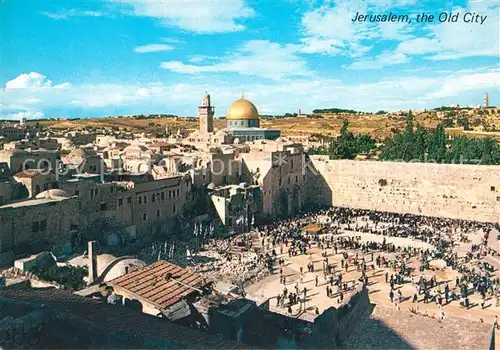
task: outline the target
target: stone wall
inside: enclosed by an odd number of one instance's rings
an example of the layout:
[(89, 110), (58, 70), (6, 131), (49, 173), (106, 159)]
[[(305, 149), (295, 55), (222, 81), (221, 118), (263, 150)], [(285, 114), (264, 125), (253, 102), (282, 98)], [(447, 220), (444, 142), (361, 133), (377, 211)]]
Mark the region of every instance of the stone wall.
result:
[[(497, 222), (500, 217), (500, 166), (387, 162), (336, 160), (325, 160), (324, 157), (312, 156), (312, 163), (318, 172), (318, 189), (309, 191), (315, 203), (392, 212), (493, 222)], [(321, 188), (322, 180), (327, 183), (330, 193)]]
[[(260, 332), (261, 336), (258, 340), (253, 340), (253, 344), (264, 347), (271, 347), (278, 348), (284, 344), (290, 348), (299, 348), (310, 349), (327, 348), (334, 349), (342, 346), (342, 342), (348, 338), (351, 333), (362, 319), (369, 312), (371, 305), (367, 288), (360, 287), (349, 299), (346, 304), (344, 304), (338, 308), (330, 307), (324, 311), (312, 321), (299, 318), (292, 318), (285, 315), (269, 311), (269, 300), (258, 307), (262, 313), (259, 319), (255, 319), (245, 333), (254, 334)], [(268, 341), (273, 338), (274, 343), (261, 343), (265, 337)], [(284, 332), (285, 328), (292, 332)], [(261, 324), (265, 324), (264, 330)], [(266, 338), (263, 334), (268, 333)]]
[(362, 288), (352, 295), (348, 302), (337, 309), (337, 333), (336, 344), (342, 344), (346, 340), (362, 318), (366, 315), (370, 307), (370, 302), (367, 288)]

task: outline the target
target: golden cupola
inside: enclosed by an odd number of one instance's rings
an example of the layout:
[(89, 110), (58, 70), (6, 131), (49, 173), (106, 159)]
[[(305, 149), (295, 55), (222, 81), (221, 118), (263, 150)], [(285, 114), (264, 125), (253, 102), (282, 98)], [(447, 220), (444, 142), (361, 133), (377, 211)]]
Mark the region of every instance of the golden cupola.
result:
[(233, 103), (228, 109), (226, 115), (226, 120), (250, 120), (259, 119), (258, 111), (254, 104), (243, 97)]

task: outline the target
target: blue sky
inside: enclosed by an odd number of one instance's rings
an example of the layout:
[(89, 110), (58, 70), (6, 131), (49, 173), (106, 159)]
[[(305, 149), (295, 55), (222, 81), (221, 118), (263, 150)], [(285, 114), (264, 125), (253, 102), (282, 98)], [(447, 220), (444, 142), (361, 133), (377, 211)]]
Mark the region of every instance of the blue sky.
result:
[[(431, 108), (448, 104), (479, 105), (486, 90), (490, 96), (490, 104), (499, 104), (500, 96), (500, 5), (500, 1), (423, 1), (411, 0), (335, 1), (297, 0), (4, 0), (0, 2), (1, 23), (0, 90), (0, 118), (85, 117), (143, 113), (167, 113), (194, 117), (202, 95), (207, 90), (211, 93), (217, 116), (223, 116), (228, 106), (243, 93), (257, 105), (261, 114), (282, 113), (336, 107), (370, 111)], [(352, 23), (352, 19), (357, 12), (364, 14), (408, 14), (413, 23)], [(416, 14), (423, 12), (436, 15), (444, 11), (459, 13), (457, 23), (416, 23)], [(488, 16), (483, 24), (464, 23), (463, 15), (467, 12)]]

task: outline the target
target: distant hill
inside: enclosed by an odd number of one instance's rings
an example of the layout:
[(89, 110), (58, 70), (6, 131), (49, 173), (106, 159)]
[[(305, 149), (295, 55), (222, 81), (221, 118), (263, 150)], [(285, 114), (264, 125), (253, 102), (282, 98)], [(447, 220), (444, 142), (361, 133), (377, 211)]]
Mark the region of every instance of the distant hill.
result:
[[(355, 134), (368, 134), (377, 140), (382, 141), (403, 129), (407, 112), (391, 113), (380, 111), (374, 114), (354, 111), (332, 108), (334, 109), (322, 109), (329, 112), (320, 113), (321, 109), (315, 109), (313, 114), (298, 116), (294, 114), (286, 114), (282, 116), (266, 116), (261, 118), (261, 127), (280, 129), (283, 135), (304, 135), (319, 134), (337, 136), (344, 118), (349, 119), (350, 129)], [(435, 128), (438, 123), (442, 123), (450, 134), (457, 134), (464, 133), (479, 137), (492, 136), (500, 140), (500, 108), (483, 109), (445, 108), (435, 110), (413, 111), (416, 123), (426, 128)], [(27, 121), (33, 125), (37, 123), (43, 126), (73, 130), (88, 128), (110, 128), (131, 131), (144, 131), (153, 127), (164, 128), (167, 124), (174, 130), (180, 128), (188, 130), (194, 130), (198, 128), (198, 118), (164, 115), (91, 118), (84, 118), (76, 120), (51, 120)], [(225, 127), (226, 122), (223, 118), (214, 119), (214, 127), (220, 129)], [(330, 112), (331, 110), (337, 111), (337, 113)]]

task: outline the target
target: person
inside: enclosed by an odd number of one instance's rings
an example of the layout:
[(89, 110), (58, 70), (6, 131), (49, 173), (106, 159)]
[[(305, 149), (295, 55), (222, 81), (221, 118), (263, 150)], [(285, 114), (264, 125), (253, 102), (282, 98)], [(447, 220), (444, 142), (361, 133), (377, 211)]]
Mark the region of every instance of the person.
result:
[(416, 293), (414, 293), (412, 301), (412, 303), (416, 303), (418, 299), (418, 297)]
[(498, 320), (496, 314), (494, 317), (493, 327), (497, 329), (500, 329), (499, 325), (498, 324)]
[(387, 285), (388, 281), (388, 272), (386, 272), (385, 275), (385, 282)]
[(394, 301), (394, 293), (392, 287), (389, 294), (389, 297), (392, 304)]
[(442, 322), (445, 318), (445, 315), (443, 310), (441, 308), (439, 315), (440, 322), (441, 320)]
[(303, 281), (303, 274), (301, 271), (300, 278), (300, 282), (302, 285)]
[(315, 279), (315, 285), (317, 288), (319, 281), (318, 277), (316, 274)]

